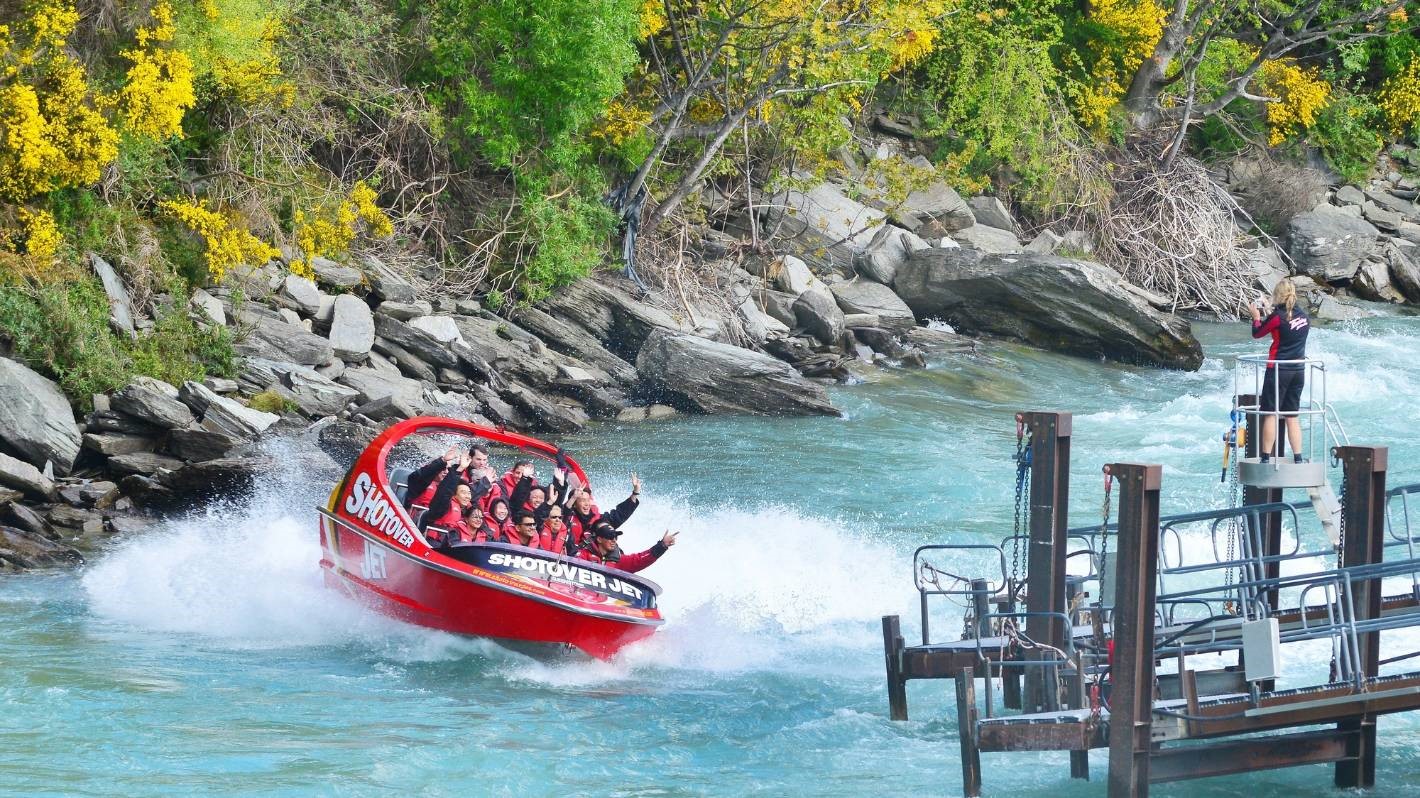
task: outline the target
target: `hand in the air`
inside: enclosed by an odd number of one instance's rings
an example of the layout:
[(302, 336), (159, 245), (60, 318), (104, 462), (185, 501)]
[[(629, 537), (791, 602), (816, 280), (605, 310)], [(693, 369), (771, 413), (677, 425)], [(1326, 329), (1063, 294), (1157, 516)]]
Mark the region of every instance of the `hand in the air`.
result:
[(636, 473), (632, 471), (631, 480), (632, 490), (633, 494), (639, 494), (641, 491), (642, 484)]
[(666, 531), (661, 540), (661, 542), (667, 549), (675, 545), (679, 532), (674, 532)]

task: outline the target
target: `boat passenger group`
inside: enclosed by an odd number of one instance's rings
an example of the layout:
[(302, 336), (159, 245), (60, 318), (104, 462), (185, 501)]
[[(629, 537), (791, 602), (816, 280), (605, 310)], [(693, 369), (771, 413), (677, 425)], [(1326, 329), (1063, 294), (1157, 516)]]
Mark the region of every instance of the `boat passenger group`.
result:
[(444, 549), (477, 543), (499, 542), (573, 556), (633, 573), (646, 568), (675, 544), (677, 533), (668, 532), (647, 551), (624, 555), (617, 542), (622, 527), (639, 505), (641, 481), (632, 473), (632, 494), (610, 511), (603, 514), (594, 502), (589, 486), (576, 485), (563, 451), (559, 450), (551, 484), (539, 484), (531, 461), (519, 461), (500, 478), (490, 465), (488, 449), (475, 443), (466, 454), (455, 448), (409, 474), (404, 502), (431, 544)]

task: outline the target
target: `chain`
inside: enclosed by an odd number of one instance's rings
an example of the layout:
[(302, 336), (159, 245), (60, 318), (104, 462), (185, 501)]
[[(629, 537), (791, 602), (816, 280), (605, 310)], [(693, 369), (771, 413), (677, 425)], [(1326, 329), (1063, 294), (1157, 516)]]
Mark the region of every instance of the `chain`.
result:
[(1113, 480), (1109, 466), (1105, 465), (1103, 469), (1104, 479), (1104, 496), (1102, 504), (1102, 520), (1100, 530), (1100, 550), (1097, 568), (1101, 583), (1101, 603), (1104, 599), (1103, 592), (1103, 581), (1105, 570), (1107, 566), (1108, 546), (1108, 526), (1112, 508), (1111, 497), (1112, 484)]
[(1013, 594), (1022, 583), (1020, 574), (1024, 569), (1027, 556), (1027, 549), (1023, 542), (1022, 526), (1024, 497), (1029, 489), (1031, 458), (1023, 421), (1018, 416), (1017, 423), (1017, 438), (1015, 459), (1017, 468), (1014, 501), (1014, 518), (1011, 566), (1011, 582)]
[[(1238, 471), (1238, 462), (1242, 454), (1240, 451), (1237, 456), (1232, 459), (1230, 470), (1230, 508), (1238, 508), (1240, 503), (1239, 498), (1240, 481)], [(1230, 520), (1226, 556), (1227, 562), (1231, 563), (1236, 560), (1236, 548), (1241, 529), (1236, 515)], [(1229, 566), (1225, 571), (1225, 586), (1224, 594), (1229, 595), (1234, 578), (1234, 566)], [(1225, 603), (1225, 611), (1231, 615), (1237, 615), (1239, 607), (1233, 599), (1229, 598)]]
[(1338, 500), (1339, 505), (1342, 509), (1338, 525), (1337, 560), (1337, 568), (1344, 567), (1344, 563), (1346, 536), (1346, 481), (1344, 471), (1340, 483), (1340, 494)]

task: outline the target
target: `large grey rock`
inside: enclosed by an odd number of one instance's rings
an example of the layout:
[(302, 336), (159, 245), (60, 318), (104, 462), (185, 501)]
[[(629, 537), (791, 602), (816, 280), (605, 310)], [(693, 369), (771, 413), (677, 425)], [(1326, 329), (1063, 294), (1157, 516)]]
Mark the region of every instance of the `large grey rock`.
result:
[(875, 236), (863, 252), (856, 256), (855, 267), (858, 274), (885, 285), (890, 285), (898, 268), (913, 251), (930, 248), (930, 244), (914, 233), (891, 226), (885, 226)]
[(1399, 212), (1380, 207), (1368, 201), (1361, 205), (1362, 217), (1380, 229), (1391, 232), (1397, 232), (1406, 218)]
[(345, 294), (335, 297), (329, 339), (336, 356), (346, 361), (359, 362), (367, 358), (374, 342), (375, 332), (374, 318), (367, 304), (362, 300), (352, 295)]
[(416, 296), (416, 290), (413, 285), (382, 262), (370, 255), (364, 259), (371, 295), (377, 299), (401, 302), (412, 302)]
[(987, 254), (1006, 254), (1022, 252), (1024, 248), (1014, 232), (979, 223), (971, 227), (953, 233), (953, 238), (964, 247), (971, 248)]
[(776, 229), (780, 247), (790, 247), (817, 270), (851, 273), (855, 256), (866, 248), (885, 221), (884, 213), (849, 198), (838, 188), (828, 183), (821, 183), (806, 191), (792, 190), (777, 195), (770, 199), (764, 211), (765, 230)]
[(517, 384), (511, 384), (499, 393), (503, 398), (527, 417), (537, 429), (551, 432), (566, 433), (580, 430), (588, 421), (586, 414), (580, 410), (562, 405), (536, 390)]
[(1022, 249), (1027, 252), (1043, 254), (1054, 254), (1063, 241), (1063, 237), (1048, 228), (1043, 230)]
[(427, 333), (442, 344), (448, 345), (456, 342), (465, 343), (453, 316), (444, 315), (431, 315), (414, 318), (407, 323), (411, 326)]
[(289, 370), (284, 374), (280, 385), (273, 389), (293, 401), (304, 415), (313, 418), (337, 414), (356, 397), (356, 390), (334, 382), (312, 370), (303, 368)]
[(180, 390), (180, 399), (192, 409), (204, 429), (240, 439), (254, 437), (279, 421), (280, 416), (243, 405), (234, 399), (220, 395), (199, 382), (187, 381)]
[(16, 489), (35, 499), (47, 499), (55, 496), (55, 484), (36, 467), (24, 461), (0, 453), (0, 486)]
[(0, 570), (31, 570), (83, 564), (84, 559), (80, 552), (63, 543), (50, 540), (42, 535), (7, 526), (0, 525)]
[(166, 449), (169, 453), (184, 460), (196, 462), (218, 459), (223, 456), (240, 442), (239, 438), (198, 426), (194, 426), (186, 429), (173, 430), (168, 437)]
[(857, 279), (830, 285), (830, 290), (845, 314), (872, 314), (878, 316), (880, 326), (892, 330), (903, 331), (916, 325), (916, 319), (911, 309), (891, 288), (876, 282)]
[(793, 305), (797, 297), (786, 293), (767, 289), (753, 292), (750, 298), (759, 309), (788, 328), (797, 324), (797, 320), (793, 309)]
[(1387, 262), (1376, 260), (1366, 260), (1359, 267), (1351, 284), (1352, 290), (1361, 298), (1379, 302), (1402, 303), (1406, 299), (1392, 283)]
[(1299, 272), (1322, 282), (1350, 280), (1375, 245), (1380, 231), (1364, 220), (1351, 216), (1332, 206), (1324, 204), (1311, 211), (1296, 215), (1288, 224), (1286, 247)]
[(1278, 282), (1287, 277), (1289, 272), (1284, 263), (1280, 252), (1276, 247), (1268, 246), (1247, 251), (1246, 256), (1251, 272), (1255, 277), (1253, 285), (1264, 293), (1270, 295)]
[(1382, 249), (1382, 254), (1387, 263), (1392, 284), (1409, 302), (1420, 303), (1420, 269), (1409, 255), (1393, 243), (1389, 243)]
[(211, 322), (219, 326), (224, 326), (228, 323), (226, 313), (222, 301), (203, 289), (199, 288), (193, 292), (189, 303)]
[(390, 300), (381, 303), (378, 307), (378, 313), (400, 321), (406, 321), (421, 316), (430, 315), (433, 311), (433, 306), (425, 300), (407, 302)]
[(1333, 296), (1324, 292), (1318, 291), (1312, 295), (1312, 319), (1320, 321), (1349, 321), (1365, 318), (1370, 315), (1367, 311), (1350, 302), (1344, 302)]
[(774, 288), (796, 296), (801, 294), (815, 284), (821, 282), (813, 273), (804, 261), (792, 255), (783, 255), (769, 264), (768, 273)]
[(423, 405), (423, 387), (420, 382), (403, 377), (397, 372), (393, 374), (373, 368), (363, 367), (347, 369), (340, 378), (339, 382), (357, 391), (355, 401), (365, 404), (388, 398), (395, 398), (408, 405), (418, 408)]
[(312, 280), (293, 274), (286, 276), (279, 296), (288, 306), (297, 311), (303, 316), (312, 317), (318, 313), (321, 305), (321, 294)]
[(290, 324), (273, 315), (265, 315), (247, 306), (237, 314), (244, 328), (244, 334), (240, 335), (235, 347), (239, 353), (250, 356), (283, 360), (309, 366), (319, 366), (331, 360), (334, 355), (330, 341), (297, 325)]
[(359, 270), (343, 265), (322, 257), (314, 257), (310, 259), (310, 264), (318, 282), (325, 285), (344, 291), (356, 288), (364, 283), (364, 276)]
[(693, 325), (686, 319), (675, 317), (660, 309), (634, 299), (628, 291), (606, 276), (599, 280), (583, 279), (560, 289), (538, 306), (541, 310), (567, 323), (581, 328), (596, 338), (606, 348), (629, 362), (634, 360), (642, 345), (655, 329), (693, 332)]
[(433, 367), (417, 356), (400, 346), (377, 335), (372, 351), (386, 356), (396, 364), (396, 371), (417, 380), (429, 382), (437, 382), (437, 373)]
[(890, 212), (890, 219), (896, 224), (914, 233), (926, 227), (929, 234), (938, 236), (969, 227), (977, 222), (970, 206), (945, 182), (937, 181), (925, 188), (913, 191), (902, 204)]
[(1194, 370), (1202, 365), (1203, 351), (1186, 320), (1155, 308), (1124, 285), (1122, 279), (1114, 270), (1091, 262), (1030, 253), (1011, 255), (987, 255), (971, 250), (932, 249), (915, 253), (899, 272), (893, 287), (919, 318), (943, 318), (960, 332), (992, 334), (1076, 355)]
[(826, 345), (835, 345), (841, 340), (845, 327), (843, 313), (833, 295), (826, 287), (820, 284), (805, 291), (794, 301), (793, 308), (797, 325)]
[(1349, 185), (1340, 187), (1336, 192), (1335, 198), (1337, 205), (1360, 205), (1366, 201), (1365, 196), (1359, 188)]
[(122, 280), (113, 267), (97, 254), (90, 252), (88, 256), (91, 265), (100, 280), (109, 300), (110, 308), (110, 324), (114, 330), (131, 338), (136, 336), (131, 300)]
[(1375, 188), (1368, 188), (1363, 192), (1366, 199), (1370, 201), (1376, 205), (1404, 216), (1413, 218), (1420, 215), (1420, 210), (1408, 199), (1398, 196), (1390, 190)]
[(768, 314), (759, 308), (752, 297), (747, 297), (739, 304), (738, 309), (747, 335), (756, 342), (763, 342), (767, 337), (785, 334), (789, 331), (789, 327), (778, 319)]
[(452, 368), (457, 366), (458, 361), (448, 343), (442, 341), (424, 330), (414, 327), (407, 323), (392, 318), (378, 312), (375, 316), (375, 326), (376, 334), (431, 365)]
[(184, 464), (181, 460), (165, 455), (148, 452), (138, 452), (124, 455), (119, 455), (109, 458), (108, 464), (113, 471), (123, 474), (134, 474), (149, 476), (163, 470), (174, 470), (182, 468)]
[(84, 433), (83, 438), (83, 448), (87, 449), (109, 456), (147, 451), (153, 451), (156, 447), (156, 442), (153, 438), (115, 433)]
[(594, 365), (601, 369), (620, 385), (628, 386), (635, 382), (636, 376), (634, 366), (602, 345), (599, 340), (583, 329), (545, 312), (538, 308), (529, 306), (515, 310), (512, 317), (519, 325), (536, 335), (554, 350)]
[(114, 410), (159, 428), (169, 430), (189, 426), (194, 420), (191, 410), (177, 398), (177, 389), (170, 386), (171, 392), (137, 380), (112, 396), (111, 405)]
[(998, 198), (991, 196), (980, 196), (969, 199), (967, 203), (977, 224), (1008, 231), (1015, 233), (1019, 229), (1015, 221), (1006, 207)]
[(47, 461), (53, 462), (56, 473), (68, 475), (78, 454), (81, 442), (80, 432), (67, 399), (56, 384), (19, 362), (0, 357), (0, 447), (11, 452), (40, 467)]
[(658, 330), (647, 339), (637, 360), (637, 370), (650, 389), (665, 395), (676, 403), (702, 412), (765, 415), (838, 415), (821, 386), (805, 378), (787, 364), (761, 353), (688, 335)]

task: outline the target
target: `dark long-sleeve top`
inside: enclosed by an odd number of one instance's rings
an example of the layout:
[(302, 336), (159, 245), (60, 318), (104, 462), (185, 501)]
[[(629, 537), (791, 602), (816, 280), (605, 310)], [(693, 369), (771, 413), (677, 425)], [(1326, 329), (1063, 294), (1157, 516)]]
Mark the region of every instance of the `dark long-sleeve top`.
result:
[[(427, 527), (431, 520), (441, 518), (448, 513), (452, 505), (454, 495), (459, 485), (464, 482), (461, 472), (450, 467), (441, 481), (427, 510), (420, 520), (420, 527), (421, 531)], [(489, 480), (485, 476), (471, 486), (474, 504), (490, 489)]]

